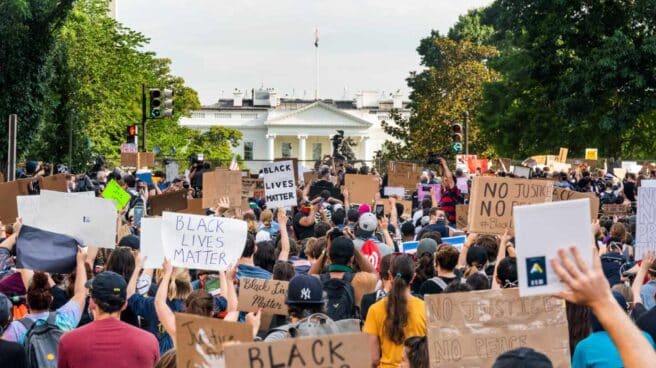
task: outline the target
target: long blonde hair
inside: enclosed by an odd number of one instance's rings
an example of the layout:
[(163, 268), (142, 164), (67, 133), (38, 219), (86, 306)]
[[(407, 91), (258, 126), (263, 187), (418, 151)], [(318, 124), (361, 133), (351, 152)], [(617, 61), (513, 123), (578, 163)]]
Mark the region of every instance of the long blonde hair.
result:
[[(173, 274), (169, 282), (167, 296), (169, 300), (176, 299), (186, 299), (191, 293), (193, 291), (191, 283), (191, 277), (187, 269), (181, 268), (174, 268)], [(161, 283), (163, 276), (162, 270), (157, 270), (156, 277), (158, 284), (162, 284)]]

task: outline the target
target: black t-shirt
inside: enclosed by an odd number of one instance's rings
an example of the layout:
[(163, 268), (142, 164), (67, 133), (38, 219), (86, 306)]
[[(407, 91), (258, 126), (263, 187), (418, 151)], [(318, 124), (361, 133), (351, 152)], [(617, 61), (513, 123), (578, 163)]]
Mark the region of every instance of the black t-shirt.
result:
[(0, 363), (3, 368), (27, 368), (26, 354), (24, 348), (20, 344), (13, 342), (7, 341), (0, 339)]
[(638, 318), (636, 322), (637, 326), (643, 331), (647, 332), (656, 342), (656, 308), (651, 308), (651, 309)]
[[(429, 279), (424, 282), (421, 286), (419, 291), (421, 295), (442, 293), (443, 289), (435, 282)], [(457, 279), (457, 277), (439, 277), (444, 281), (446, 285)]]
[(635, 195), (636, 193), (636, 184), (632, 182), (626, 182), (623, 184), (624, 188), (623, 190), (625, 196), (629, 201), (634, 202), (636, 201)]
[(304, 217), (303, 213), (299, 212), (294, 216), (293, 225), (294, 231), (298, 240), (301, 240), (315, 236), (314, 235), (314, 223), (310, 226), (304, 226), (300, 224), (300, 220)]
[(422, 229), (420, 233), (417, 238), (420, 239), (422, 235), (428, 232), (439, 232), (442, 238), (450, 237), (449, 236), (449, 229), (445, 224), (439, 223), (434, 223), (436, 224), (431, 224), (424, 227)]

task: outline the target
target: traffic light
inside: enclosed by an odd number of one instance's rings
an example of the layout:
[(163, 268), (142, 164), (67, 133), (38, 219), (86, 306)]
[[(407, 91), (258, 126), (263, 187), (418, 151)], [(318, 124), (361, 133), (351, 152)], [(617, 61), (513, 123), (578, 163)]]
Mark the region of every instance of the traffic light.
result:
[(137, 128), (137, 126), (135, 125), (129, 125), (127, 128), (127, 138), (126, 143), (131, 143), (136, 144)]
[(172, 117), (173, 115), (173, 96), (174, 94), (172, 90), (168, 89), (163, 89), (162, 92), (162, 102), (161, 117)]
[(452, 130), (453, 150), (458, 153), (458, 152), (462, 151), (463, 134), (464, 134), (463, 126), (459, 123), (455, 123), (451, 124)]
[(152, 88), (149, 90), (150, 102), (150, 118), (158, 118), (161, 116), (162, 102), (162, 94), (160, 89), (156, 88)]

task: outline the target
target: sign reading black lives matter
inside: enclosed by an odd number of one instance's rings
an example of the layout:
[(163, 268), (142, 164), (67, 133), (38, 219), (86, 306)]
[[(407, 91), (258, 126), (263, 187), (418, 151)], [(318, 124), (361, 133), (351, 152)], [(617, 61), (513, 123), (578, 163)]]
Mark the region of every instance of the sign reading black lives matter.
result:
[(275, 208), (292, 207), (297, 205), (296, 188), (294, 177), (294, 168), (293, 161), (289, 160), (287, 161), (281, 161), (270, 163), (264, 166), (263, 171), (265, 191), (265, 197), (268, 208)]

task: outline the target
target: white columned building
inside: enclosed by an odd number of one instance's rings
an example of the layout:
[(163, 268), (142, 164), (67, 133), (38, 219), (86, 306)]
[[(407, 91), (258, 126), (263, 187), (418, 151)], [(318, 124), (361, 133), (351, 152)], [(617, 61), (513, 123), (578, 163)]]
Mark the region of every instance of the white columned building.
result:
[(233, 99), (221, 99), (215, 104), (205, 106), (180, 120), (180, 125), (205, 131), (214, 126), (230, 127), (241, 131), (243, 136), (239, 146), (233, 149), (233, 153), (240, 155), (251, 171), (258, 171), (265, 163), (278, 158), (298, 158), (299, 162), (306, 167), (313, 167), (315, 162), (332, 153), (332, 143), (330, 139), (340, 130), (355, 142), (353, 149), (356, 159), (370, 165), (375, 153), (389, 137), (382, 129), (381, 122), (389, 119), (392, 108), (398, 109), (404, 117), (409, 117), (410, 111), (399, 92), (386, 97), (377, 92), (359, 92), (353, 100), (307, 100), (288, 98), (280, 98), (274, 90), (265, 90), (259, 89), (246, 94), (238, 90), (233, 91)]

